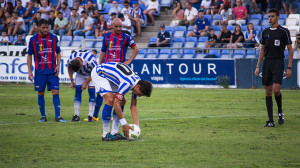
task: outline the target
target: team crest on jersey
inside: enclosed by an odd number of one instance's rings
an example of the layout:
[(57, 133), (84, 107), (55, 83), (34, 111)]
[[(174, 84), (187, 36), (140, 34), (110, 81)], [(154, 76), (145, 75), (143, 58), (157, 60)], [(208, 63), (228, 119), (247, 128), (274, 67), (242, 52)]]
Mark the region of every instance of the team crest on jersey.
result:
[(280, 46), (280, 40), (275, 40), (274, 43), (275, 46)]
[(124, 95), (117, 93), (116, 96), (116, 98), (122, 101), (126, 99), (125, 98)]
[(114, 42), (110, 41), (109, 48), (112, 48), (113, 43)]
[(43, 44), (40, 44), (39, 47), (40, 51), (43, 51)]

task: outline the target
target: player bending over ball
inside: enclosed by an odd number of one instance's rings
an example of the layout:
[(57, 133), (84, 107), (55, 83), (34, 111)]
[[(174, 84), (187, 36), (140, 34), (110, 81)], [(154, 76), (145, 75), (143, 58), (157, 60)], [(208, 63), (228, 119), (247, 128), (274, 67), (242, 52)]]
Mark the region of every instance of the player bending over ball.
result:
[[(141, 96), (145, 96), (150, 97), (152, 90), (152, 83), (141, 79), (126, 65), (122, 63), (110, 62), (112, 63), (103, 63), (97, 66), (92, 70), (91, 77), (94, 83), (96, 88), (96, 92), (100, 94), (104, 98), (105, 104), (102, 111), (103, 131), (102, 140), (107, 141), (122, 140), (129, 136), (128, 135), (129, 129), (132, 129), (127, 123), (122, 113), (124, 106), (126, 102), (124, 95), (131, 89), (132, 90), (131, 105), (131, 113), (134, 123), (139, 126), (138, 114), (137, 107), (137, 98)], [(110, 129), (111, 111), (114, 106), (115, 112), (113, 119), (112, 130), (110, 134)], [(120, 123), (121, 123), (123, 132), (125, 136), (118, 132)]]

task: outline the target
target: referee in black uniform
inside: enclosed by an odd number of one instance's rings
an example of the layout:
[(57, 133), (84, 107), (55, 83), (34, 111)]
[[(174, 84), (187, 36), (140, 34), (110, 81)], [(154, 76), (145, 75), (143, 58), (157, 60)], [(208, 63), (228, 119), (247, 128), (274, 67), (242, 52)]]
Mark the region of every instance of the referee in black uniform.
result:
[(291, 78), (292, 67), (293, 53), (291, 44), (292, 43), (289, 30), (285, 28), (278, 24), (279, 15), (279, 11), (276, 9), (272, 9), (268, 11), (269, 17), (269, 22), (271, 27), (265, 29), (262, 34), (261, 45), (261, 49), (255, 71), (255, 75), (258, 76), (260, 64), (261, 64), (263, 57), (266, 57), (263, 63), (262, 78), (262, 83), (265, 87), (266, 98), (265, 99), (268, 115), (269, 119), (264, 127), (274, 127), (275, 125), (273, 119), (273, 107), (272, 94), (274, 91), (275, 99), (277, 104), (278, 110), (278, 122), (280, 125), (284, 123), (284, 117), (282, 111), (282, 95), (280, 91), (283, 77), (284, 69), (284, 61), (285, 55), (284, 53), (286, 45), (289, 53), (289, 59), (288, 66), (286, 72), (286, 78)]

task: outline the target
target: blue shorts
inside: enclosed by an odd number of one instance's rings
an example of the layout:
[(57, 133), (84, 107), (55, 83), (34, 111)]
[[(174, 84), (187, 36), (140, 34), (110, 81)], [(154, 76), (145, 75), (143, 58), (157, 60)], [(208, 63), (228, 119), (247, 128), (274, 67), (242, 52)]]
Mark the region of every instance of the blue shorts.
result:
[(47, 90), (49, 91), (53, 89), (54, 90), (59, 90), (59, 80), (58, 76), (55, 76), (55, 74), (35, 74), (34, 81), (35, 92), (36, 91), (45, 91), (45, 90), (47, 84)]

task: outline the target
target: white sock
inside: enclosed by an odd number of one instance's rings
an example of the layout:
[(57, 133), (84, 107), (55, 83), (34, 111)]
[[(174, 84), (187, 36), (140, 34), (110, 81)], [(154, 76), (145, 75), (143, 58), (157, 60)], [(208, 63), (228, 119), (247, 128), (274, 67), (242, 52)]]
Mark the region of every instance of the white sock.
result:
[(75, 115), (79, 116), (79, 112), (81, 103), (80, 101), (74, 101), (74, 105)]
[(117, 133), (118, 133), (118, 132), (120, 125), (119, 119), (117, 115), (113, 115), (112, 131), (111, 134), (113, 135)]
[(95, 106), (95, 102), (89, 102), (89, 116), (93, 116)]
[(108, 132), (109, 134), (110, 130), (110, 120), (102, 120), (103, 122), (103, 133), (102, 137), (105, 137)]

